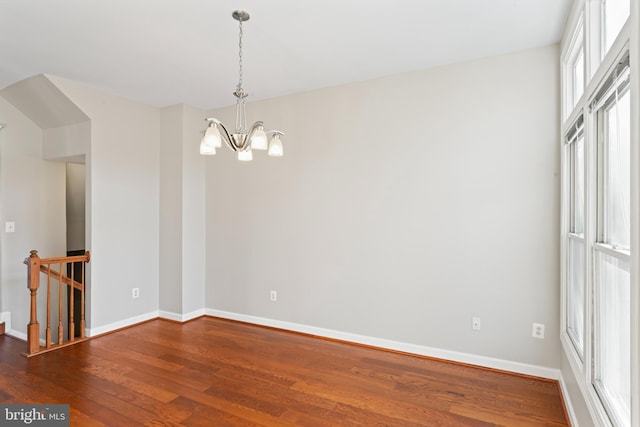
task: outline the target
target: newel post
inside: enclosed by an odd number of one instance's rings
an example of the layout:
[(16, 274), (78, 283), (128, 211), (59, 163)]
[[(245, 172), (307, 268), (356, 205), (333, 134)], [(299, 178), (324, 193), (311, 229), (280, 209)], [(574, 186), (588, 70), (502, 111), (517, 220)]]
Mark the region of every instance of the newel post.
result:
[(27, 329), (28, 354), (32, 354), (38, 352), (40, 349), (40, 330), (37, 318), (37, 308), (36, 304), (37, 298), (37, 292), (39, 287), (40, 271), (40, 259), (36, 250), (30, 250), (30, 256), (24, 261), (28, 266), (28, 288), (30, 291), (30, 322)]

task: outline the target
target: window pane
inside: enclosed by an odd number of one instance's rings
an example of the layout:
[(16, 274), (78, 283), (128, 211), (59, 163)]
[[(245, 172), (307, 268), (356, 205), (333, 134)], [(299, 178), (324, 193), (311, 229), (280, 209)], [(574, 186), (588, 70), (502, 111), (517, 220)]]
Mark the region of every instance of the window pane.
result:
[(606, 0), (604, 4), (604, 31), (605, 53), (609, 50), (625, 23), (630, 14), (630, 0)]
[(584, 92), (585, 84), (584, 36), (583, 26), (580, 21), (580, 25), (576, 27), (571, 37), (572, 41), (568, 50), (562, 58), (563, 65), (562, 70), (562, 74), (563, 90), (565, 95), (564, 112), (565, 119), (574, 109), (578, 101)]
[(583, 352), (584, 338), (584, 301), (585, 297), (584, 264), (584, 242), (574, 238), (568, 238), (568, 267), (566, 311), (567, 313), (567, 330), (578, 352), (582, 357)]
[(582, 95), (584, 91), (584, 59), (582, 47), (581, 45), (579, 52), (573, 64), (573, 83), (574, 87), (573, 94), (573, 105), (575, 106), (577, 102)]
[(584, 178), (584, 137), (580, 136), (572, 145), (571, 149), (572, 175), (572, 222), (571, 229), (573, 233), (581, 235), (584, 233), (584, 199), (585, 195)]
[(601, 396), (608, 404), (611, 411), (627, 426), (630, 422), (630, 306), (630, 276), (628, 263), (608, 255), (596, 251), (596, 284), (595, 307), (596, 345), (594, 381)]
[(604, 204), (604, 242), (609, 243), (617, 247), (628, 250), (630, 246), (630, 99), (628, 90), (620, 99), (605, 111), (605, 149)]

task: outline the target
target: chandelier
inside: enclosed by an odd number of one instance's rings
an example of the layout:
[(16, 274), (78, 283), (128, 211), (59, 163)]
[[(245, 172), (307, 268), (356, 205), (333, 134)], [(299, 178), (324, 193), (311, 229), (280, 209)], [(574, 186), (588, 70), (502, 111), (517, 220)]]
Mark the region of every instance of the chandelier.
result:
[(236, 98), (235, 132), (230, 134), (222, 122), (215, 118), (206, 118), (207, 126), (203, 132), (203, 136), (200, 145), (200, 155), (216, 155), (216, 149), (221, 147), (223, 139), (227, 146), (238, 154), (238, 160), (249, 161), (253, 159), (253, 150), (268, 150), (268, 156), (283, 156), (283, 149), (281, 137), (285, 133), (275, 130), (265, 132), (262, 120), (255, 122), (247, 132), (245, 105), (245, 99), (248, 95), (242, 87), (243, 68), (242, 53), (243, 22), (249, 20), (250, 16), (246, 11), (237, 10), (232, 13), (232, 17), (239, 22), (239, 79), (236, 89), (233, 94)]

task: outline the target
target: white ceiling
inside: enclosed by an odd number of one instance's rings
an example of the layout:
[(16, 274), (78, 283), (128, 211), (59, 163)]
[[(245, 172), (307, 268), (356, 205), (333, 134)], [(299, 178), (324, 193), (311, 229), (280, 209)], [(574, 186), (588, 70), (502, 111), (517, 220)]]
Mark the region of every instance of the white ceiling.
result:
[(181, 103), (203, 108), (231, 105), (238, 76), (238, 23), (230, 17), (233, 10), (244, 9), (252, 15), (244, 25), (244, 88), (250, 94), (249, 101), (284, 95), (456, 62), (552, 44), (560, 40), (572, 0), (205, 0), (0, 0), (0, 89), (36, 74), (45, 73), (70, 79), (155, 106), (164, 106)]

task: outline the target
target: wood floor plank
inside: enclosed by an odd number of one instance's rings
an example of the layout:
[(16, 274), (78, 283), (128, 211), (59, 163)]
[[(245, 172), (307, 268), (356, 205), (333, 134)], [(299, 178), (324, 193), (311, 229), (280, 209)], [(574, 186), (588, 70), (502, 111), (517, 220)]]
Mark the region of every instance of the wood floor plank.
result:
[(160, 320), (151, 321), (69, 347), (28, 359), (20, 355), (27, 343), (7, 336), (0, 336), (0, 403), (69, 403), (71, 408), (71, 424), (79, 426), (338, 426), (567, 426), (567, 421), (557, 382), (427, 358), (386, 351), (210, 317), (204, 317), (183, 324)]

